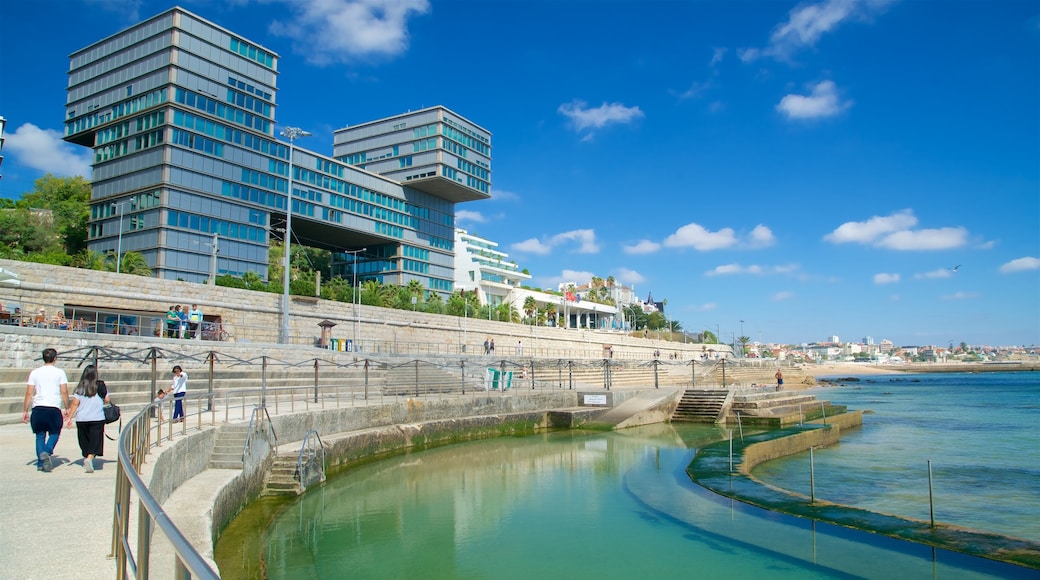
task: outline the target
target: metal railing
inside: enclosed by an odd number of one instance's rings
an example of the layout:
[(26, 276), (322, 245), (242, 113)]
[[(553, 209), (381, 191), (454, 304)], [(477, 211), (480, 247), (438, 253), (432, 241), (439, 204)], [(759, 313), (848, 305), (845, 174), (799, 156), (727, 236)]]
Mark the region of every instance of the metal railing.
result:
[[(185, 578), (194, 577), (209, 580), (219, 580), (219, 576), (184, 536), (151, 493), (140, 475), (141, 467), (150, 447), (150, 430), (151, 410), (156, 405), (150, 404), (125, 424), (118, 440), (118, 455), (111, 558), (116, 560), (117, 578), (121, 580), (128, 577), (128, 572), (135, 578), (148, 579), (150, 571), (150, 546), (154, 527), (169, 540), (175, 554), (174, 578)], [(131, 494), (136, 492), (138, 500), (136, 535), (136, 551), (131, 544), (130, 524)]]
[[(324, 444), (316, 430), (309, 430), (305, 435), (302, 443), (297, 462), (296, 475), (302, 489), (306, 489), (312, 483), (325, 481), (325, 469), (326, 461)], [(320, 454), (320, 462), (317, 460)]]
[(243, 464), (247, 464), (247, 460), (250, 455), (250, 448), (257, 438), (270, 436), (273, 440), (272, 447), (277, 448), (277, 436), (270, 416), (265, 407), (261, 405), (253, 408), (248, 427), (242, 455)]

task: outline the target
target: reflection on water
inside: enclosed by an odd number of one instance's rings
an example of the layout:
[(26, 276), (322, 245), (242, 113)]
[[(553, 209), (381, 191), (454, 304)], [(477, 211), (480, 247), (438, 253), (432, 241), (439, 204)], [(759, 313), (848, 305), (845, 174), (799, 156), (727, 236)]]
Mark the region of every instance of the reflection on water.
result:
[(725, 436), (715, 427), (656, 425), (610, 433), (557, 432), (522, 438), (502, 438), (466, 443), (399, 456), (351, 470), (289, 504), (266, 530), (262, 544), (269, 578), (529, 578), (535, 575), (618, 578), (697, 576), (701, 577), (764, 578), (923, 576), (1000, 577), (1021, 569), (940, 551), (933, 562), (931, 548), (783, 516), (725, 500), (692, 484), (684, 471), (696, 447)]

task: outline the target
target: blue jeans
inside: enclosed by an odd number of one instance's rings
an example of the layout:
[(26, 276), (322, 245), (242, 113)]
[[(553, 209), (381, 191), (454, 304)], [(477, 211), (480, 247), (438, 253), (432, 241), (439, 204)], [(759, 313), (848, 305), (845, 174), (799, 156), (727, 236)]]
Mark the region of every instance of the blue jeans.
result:
[(34, 407), (31, 412), (30, 425), (36, 436), (36, 447), (37, 467), (42, 467), (42, 462), (39, 458), (40, 454), (45, 452), (52, 456), (59, 438), (63, 422), (63, 418), (60, 409), (53, 407)]
[(183, 399), (186, 395), (186, 393), (178, 393), (174, 395), (175, 403), (174, 411), (172, 419), (176, 419), (184, 417), (183, 406)]

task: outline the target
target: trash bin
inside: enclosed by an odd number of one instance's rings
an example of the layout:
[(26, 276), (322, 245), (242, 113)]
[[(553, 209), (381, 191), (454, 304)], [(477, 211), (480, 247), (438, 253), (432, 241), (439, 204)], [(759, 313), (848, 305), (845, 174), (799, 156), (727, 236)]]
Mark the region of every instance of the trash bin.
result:
[(331, 338), (331, 342), (330, 349), (333, 350), (338, 350), (339, 346), (339, 339), (335, 338)]
[(345, 342), (345, 350), (348, 352), (353, 352), (353, 343), (352, 339), (347, 339), (343, 342)]

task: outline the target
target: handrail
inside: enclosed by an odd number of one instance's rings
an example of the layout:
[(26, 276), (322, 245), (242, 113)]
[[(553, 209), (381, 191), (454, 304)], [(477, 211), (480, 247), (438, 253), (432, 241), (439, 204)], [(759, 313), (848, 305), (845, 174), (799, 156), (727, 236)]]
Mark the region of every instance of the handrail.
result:
[[(155, 404), (150, 403), (125, 424), (118, 439), (117, 481), (113, 522), (113, 555), (116, 559), (117, 579), (127, 578), (127, 564), (134, 578), (147, 579), (149, 575), (149, 556), (153, 522), (174, 548), (176, 557), (174, 576), (178, 578), (196, 577), (208, 580), (219, 580), (219, 576), (184, 536), (152, 495), (138, 472), (149, 447), (150, 413)], [(132, 491), (137, 493), (139, 500), (136, 561), (129, 542), (130, 498)]]
[(254, 435), (254, 426), (257, 422), (256, 420), (261, 410), (263, 413), (261, 420), (266, 416), (266, 431), (269, 431), (274, 440), (274, 447), (277, 448), (277, 436), (270, 416), (265, 405), (254, 406), (250, 420), (244, 445), (242, 457), (244, 464), (248, 455), (248, 451)]
[(326, 463), (325, 448), (324, 444), (317, 430), (312, 429), (307, 432), (304, 437), (301, 446), (300, 452), (298, 457), (296, 473), (299, 474), (301, 487), (307, 487), (303, 480), (303, 465), (305, 452), (309, 456), (316, 456), (315, 450), (307, 448), (312, 433), (318, 442), (318, 448), (321, 452), (321, 480), (324, 481), (325, 477), (325, 467)]

